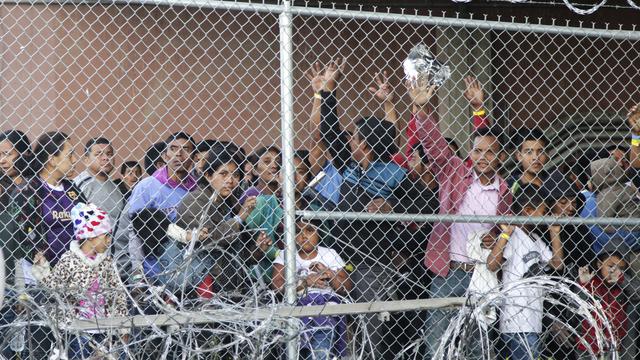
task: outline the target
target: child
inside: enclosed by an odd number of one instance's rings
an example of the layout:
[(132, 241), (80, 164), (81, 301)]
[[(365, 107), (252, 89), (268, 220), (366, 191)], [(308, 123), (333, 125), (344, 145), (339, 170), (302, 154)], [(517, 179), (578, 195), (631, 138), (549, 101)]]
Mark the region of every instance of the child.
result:
[[(60, 308), (57, 316), (61, 323), (70, 324), (75, 319), (91, 319), (124, 316), (128, 315), (125, 293), (119, 289), (119, 277), (113, 266), (111, 257), (108, 256), (112, 228), (110, 219), (106, 212), (91, 204), (80, 203), (72, 208), (71, 213), (74, 229), (74, 239), (70, 244), (70, 250), (64, 253), (52, 271), (47, 261), (43, 258), (36, 259), (36, 264), (33, 268), (34, 275), (43, 286), (50, 289), (55, 289), (62, 295), (68, 306)], [(95, 333), (90, 337), (85, 335), (72, 339), (70, 358), (75, 359), (86, 358), (96, 354), (94, 350), (96, 343), (100, 344), (105, 338), (105, 334)]]
[[(540, 290), (528, 288), (510, 288), (511, 284), (525, 277), (532, 268), (541, 263), (547, 263), (551, 267), (559, 271), (563, 264), (563, 252), (559, 234), (560, 226), (550, 226), (548, 230), (551, 240), (551, 250), (543, 239), (547, 232), (546, 226), (534, 225), (525, 225), (521, 227), (516, 227), (501, 225), (503, 231), (499, 236), (496, 243), (487, 259), (487, 266), (490, 271), (503, 270), (503, 285), (508, 294), (505, 305), (501, 310), (500, 325), (501, 336), (506, 345), (509, 358), (513, 360), (537, 359), (540, 355), (540, 350), (538, 345), (539, 335), (542, 331), (543, 305), (543, 295)], [(514, 213), (524, 216), (544, 216), (547, 212), (547, 207), (543, 197), (535, 185), (527, 184), (522, 187), (514, 203)]]
[[(319, 230), (320, 226), (319, 221), (299, 219), (296, 224), (297, 228), (296, 241), (298, 248), (296, 263), (299, 296), (298, 305), (321, 305), (342, 302), (338, 294), (345, 295), (352, 289), (353, 285), (344, 269), (345, 263), (335, 250), (317, 245), (320, 238)], [(307, 318), (303, 320), (307, 326), (306, 340), (303, 344), (308, 359), (328, 359), (334, 356), (345, 356), (346, 344), (346, 321), (344, 317), (335, 317), (320, 316), (312, 318)], [(285, 281), (285, 259), (284, 252), (280, 252), (274, 261), (273, 286), (278, 290), (283, 290)]]
[[(626, 309), (627, 304), (623, 290), (622, 284), (624, 276), (623, 272), (626, 267), (626, 263), (620, 251), (619, 250), (607, 251), (606, 249), (597, 256), (597, 274), (592, 273), (588, 266), (579, 268), (579, 283), (598, 300), (602, 306), (619, 345), (626, 332)], [(584, 320), (582, 324), (582, 330), (583, 336), (578, 339), (578, 349), (581, 354), (580, 358), (591, 359), (593, 354), (600, 355), (604, 349), (599, 348), (597, 342), (595, 329), (588, 321)], [(602, 321), (596, 317), (596, 319), (600, 324)], [(611, 335), (606, 333), (607, 337)]]

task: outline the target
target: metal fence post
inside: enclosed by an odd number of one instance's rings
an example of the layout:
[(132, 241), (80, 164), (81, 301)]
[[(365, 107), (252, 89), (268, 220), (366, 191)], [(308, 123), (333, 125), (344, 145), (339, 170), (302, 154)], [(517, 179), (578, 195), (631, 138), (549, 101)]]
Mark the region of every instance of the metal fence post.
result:
[[(293, 155), (294, 157), (293, 140), (293, 78), (292, 35), (292, 20), (289, 1), (283, 1), (284, 11), (279, 15), (280, 35), (280, 64), (281, 86), (281, 116), (282, 138), (282, 157), (284, 176), (283, 196), (284, 200), (285, 240), (286, 245), (285, 260), (286, 277), (285, 288), (285, 298), (288, 305), (294, 305), (296, 301), (296, 269), (295, 256), (296, 252), (295, 235), (295, 200)], [(298, 343), (293, 319), (287, 332), (292, 337), (287, 344), (287, 357), (291, 360), (297, 359)]]

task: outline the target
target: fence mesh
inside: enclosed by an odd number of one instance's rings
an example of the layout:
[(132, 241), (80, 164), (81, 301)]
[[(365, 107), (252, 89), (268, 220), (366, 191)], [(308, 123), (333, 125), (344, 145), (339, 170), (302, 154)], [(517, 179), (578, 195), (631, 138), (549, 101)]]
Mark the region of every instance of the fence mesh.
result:
[[(6, 290), (0, 318), (0, 357), (11, 359), (149, 358), (272, 359), (296, 356), (307, 359), (419, 359), (444, 358), (529, 359), (637, 358), (640, 323), (638, 308), (640, 181), (640, 134), (638, 32), (630, 26), (632, 10), (618, 8), (620, 28), (591, 26), (547, 19), (533, 23), (502, 19), (499, 8), (480, 21), (450, 13), (424, 16), (401, 9), (385, 12), (292, 6), (293, 88), (281, 90), (281, 6), (218, 1), (193, 3), (3, 3), (0, 7), (0, 130), (0, 238), (6, 269)], [(283, 161), (292, 161), (295, 210), (295, 279), (287, 279), (286, 219)], [(412, 61), (404, 61), (419, 44), (448, 69), (437, 87), (419, 60), (431, 61), (425, 51)], [(282, 94), (292, 94), (294, 137), (288, 139), (282, 132)], [(294, 144), (294, 157), (281, 150), (283, 144)], [(286, 289), (295, 288), (296, 299), (286, 299)], [(417, 63), (417, 78), (406, 74)]]

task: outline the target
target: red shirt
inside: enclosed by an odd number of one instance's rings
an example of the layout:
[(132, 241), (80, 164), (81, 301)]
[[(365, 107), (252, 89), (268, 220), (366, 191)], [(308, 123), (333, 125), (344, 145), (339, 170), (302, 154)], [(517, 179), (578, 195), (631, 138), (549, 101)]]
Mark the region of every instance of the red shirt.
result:
[[(599, 301), (611, 326), (618, 344), (626, 333), (626, 304), (623, 300), (623, 291), (619, 284), (612, 285), (608, 285), (596, 275), (588, 284), (580, 284)], [(595, 354), (599, 354), (603, 349), (598, 348), (596, 333), (596, 329), (585, 319), (582, 324), (583, 340), (590, 345), (591, 349)], [(588, 351), (586, 346), (578, 339), (578, 348), (582, 351)], [(603, 322), (594, 312), (592, 314), (600, 327)], [(604, 333), (607, 338), (611, 335), (605, 329)]]

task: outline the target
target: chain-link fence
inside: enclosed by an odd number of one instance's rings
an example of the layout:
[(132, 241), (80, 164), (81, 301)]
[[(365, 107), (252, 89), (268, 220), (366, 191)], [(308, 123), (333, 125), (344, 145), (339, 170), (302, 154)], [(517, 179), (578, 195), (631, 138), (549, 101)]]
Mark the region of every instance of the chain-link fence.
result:
[(564, 19), (504, 20), (519, 8), (489, 9), (484, 17), (422, 10), (296, 6), (213, 1), (179, 3), (142, 1), (107, 3), (14, 2), (0, 5), (1, 50), (0, 229), (7, 287), (0, 320), (0, 358), (53, 358), (360, 359), (459, 358), (528, 359), (637, 358), (640, 323), (638, 300), (640, 184), (640, 110), (631, 106), (639, 101), (640, 63), (637, 53), (640, 38), (630, 9), (613, 10), (621, 27), (577, 24)]

